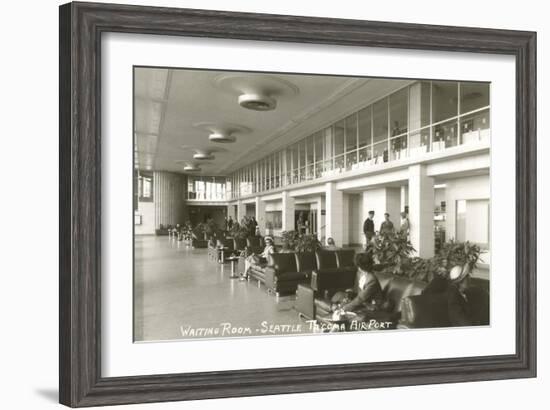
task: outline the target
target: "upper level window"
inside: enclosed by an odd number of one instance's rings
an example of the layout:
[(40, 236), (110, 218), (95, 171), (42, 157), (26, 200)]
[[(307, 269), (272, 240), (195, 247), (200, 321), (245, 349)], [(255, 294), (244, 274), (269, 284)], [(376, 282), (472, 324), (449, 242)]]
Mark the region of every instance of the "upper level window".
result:
[(390, 96), (390, 115), (391, 137), (398, 136), (407, 133), (408, 123), (407, 113), (408, 109), (408, 87), (398, 91)]
[(373, 109), (374, 133), (374, 143), (387, 140), (388, 136), (388, 100), (389, 99), (385, 98), (374, 104)]
[(284, 186), (349, 170), (361, 169), (367, 166), (423, 155), (431, 151), (439, 151), (463, 144), (488, 142), (490, 138), (490, 83), (443, 81), (418, 81), (396, 91), (364, 108), (334, 122), (327, 127), (305, 137), (284, 149), (281, 156), (271, 155), (259, 160), (256, 164), (259, 169), (258, 191)]
[(153, 183), (154, 179), (152, 173), (143, 171), (140, 170), (138, 178), (138, 193), (139, 201), (144, 202), (153, 202)]
[(345, 126), (346, 148), (346, 152), (352, 151), (357, 149), (357, 115), (356, 113), (349, 116), (345, 119)]
[(462, 82), (464, 83), (460, 83), (460, 114), (466, 113), (485, 107), (489, 105), (489, 83), (466, 83)]
[(341, 154), (344, 153), (344, 148), (345, 124), (344, 120), (337, 122), (334, 126), (334, 141), (333, 139), (334, 147), (334, 155), (336, 156)]
[(458, 82), (432, 82), (432, 119), (433, 123), (440, 122), (450, 118), (456, 117), (458, 114)]
[(363, 109), (358, 113), (358, 133), (359, 147), (363, 147), (371, 144), (371, 126), (372, 124), (371, 119), (372, 107), (370, 106)]

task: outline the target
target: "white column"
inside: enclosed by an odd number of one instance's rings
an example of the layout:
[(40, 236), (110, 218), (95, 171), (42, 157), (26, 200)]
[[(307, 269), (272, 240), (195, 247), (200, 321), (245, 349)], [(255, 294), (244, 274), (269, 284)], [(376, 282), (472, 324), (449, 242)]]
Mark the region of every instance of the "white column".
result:
[(333, 182), (329, 182), (325, 184), (326, 204), (326, 238), (332, 237), (334, 240), (337, 246), (342, 246), (344, 239), (344, 231), (343, 227), (344, 219), (344, 212), (343, 207), (344, 205), (343, 192), (337, 190)]
[(401, 201), (400, 212), (404, 212), (406, 207), (407, 205), (408, 207), (408, 189), (407, 185), (402, 185), (401, 188)]
[(155, 213), (155, 228), (159, 228), (160, 225), (173, 225), (185, 222), (183, 219), (184, 197), (183, 199), (185, 181), (182, 174), (160, 171), (154, 171), (153, 194)]
[(434, 224), (433, 220), (434, 216), (434, 183), (433, 178), (426, 176), (426, 169), (424, 165), (414, 165), (409, 167), (409, 187), (408, 191), (409, 207), (410, 235), (410, 239), (413, 246), (417, 252), (417, 256), (424, 258), (428, 258), (434, 256)]
[(339, 246), (347, 245), (349, 243), (350, 221), (350, 211), (349, 213), (350, 205), (350, 198), (348, 194), (343, 194), (343, 203), (341, 211), (342, 213), (342, 241)]
[(266, 223), (265, 206), (265, 202), (261, 200), (261, 199), (258, 195), (255, 199), (255, 217), (259, 227), (261, 235), (265, 235), (266, 233)]
[(226, 206), (227, 210), (227, 218), (231, 217), (234, 222), (236, 220), (235, 209), (234, 204), (230, 204)]
[(294, 198), (293, 198), (288, 195), (288, 191), (282, 191), (282, 231), (290, 231), (295, 229), (294, 217), (295, 213), (295, 202)]
[(236, 220), (240, 223), (242, 218), (246, 215), (246, 205), (242, 202), (244, 201), (239, 200), (238, 202), (237, 200), (237, 211)]
[(317, 217), (317, 237), (319, 241), (323, 241), (323, 237), (322, 228), (324, 224), (322, 220), (322, 212), (323, 204), (322, 197), (318, 197), (316, 203), (317, 209), (316, 207)]

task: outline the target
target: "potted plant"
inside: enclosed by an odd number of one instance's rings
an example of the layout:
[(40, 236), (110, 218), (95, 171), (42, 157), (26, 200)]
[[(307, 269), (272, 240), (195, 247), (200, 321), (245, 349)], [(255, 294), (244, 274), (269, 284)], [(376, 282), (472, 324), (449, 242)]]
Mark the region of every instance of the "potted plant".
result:
[(321, 244), (316, 235), (309, 234), (303, 235), (297, 238), (295, 242), (294, 249), (297, 252), (314, 252), (321, 248)]
[(211, 218), (207, 220), (208, 221), (204, 224), (205, 226), (205, 231), (207, 238), (215, 237), (219, 237), (221, 231), (217, 223)]
[(283, 231), (281, 235), (283, 247), (282, 252), (292, 252), (295, 250), (296, 244), (299, 238), (298, 232), (297, 232), (293, 230), (289, 231)]
[(232, 238), (240, 240), (245, 240), (249, 235), (249, 231), (247, 227), (242, 225), (237, 222), (235, 223), (234, 223), (230, 231)]
[(408, 239), (406, 234), (401, 232), (384, 232), (376, 235), (373, 239), (372, 244), (367, 251), (371, 253), (375, 261), (380, 264), (384, 271), (390, 273), (397, 275), (405, 275), (405, 267), (409, 265), (411, 256), (415, 250)]
[(461, 266), (470, 270), (473, 270), (477, 265), (482, 251), (479, 246), (468, 241), (464, 242), (458, 242), (454, 240), (451, 240), (443, 244), (436, 258), (440, 267), (444, 269), (447, 272), (455, 266)]
[(205, 229), (205, 224), (201, 223), (198, 223), (192, 230), (192, 235), (193, 239), (202, 240), (204, 239)]

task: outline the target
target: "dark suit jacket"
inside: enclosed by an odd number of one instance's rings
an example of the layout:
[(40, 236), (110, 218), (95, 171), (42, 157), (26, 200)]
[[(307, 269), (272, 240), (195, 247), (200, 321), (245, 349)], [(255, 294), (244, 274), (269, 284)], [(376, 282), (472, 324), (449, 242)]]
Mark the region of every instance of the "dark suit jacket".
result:
[(356, 297), (350, 302), (343, 306), (344, 311), (355, 311), (365, 307), (374, 303), (376, 305), (381, 305), (383, 301), (383, 295), (381, 287), (379, 282), (377, 278), (374, 274), (370, 273), (365, 273), (367, 280), (365, 284), (364, 289), (360, 290)]
[(368, 218), (364, 221), (363, 230), (364, 234), (367, 236), (374, 236), (374, 222), (369, 218)]
[(446, 294), (448, 314), (449, 321), (451, 326), (489, 325), (489, 296), (487, 292), (480, 288), (475, 286), (467, 288), (462, 294), (459, 290), (458, 287), (446, 279), (440, 276), (436, 276), (428, 285), (421, 294), (426, 295)]

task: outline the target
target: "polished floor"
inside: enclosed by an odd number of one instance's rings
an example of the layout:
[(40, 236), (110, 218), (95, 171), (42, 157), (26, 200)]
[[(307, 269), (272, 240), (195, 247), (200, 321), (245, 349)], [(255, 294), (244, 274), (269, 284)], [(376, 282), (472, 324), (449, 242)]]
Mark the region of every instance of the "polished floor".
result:
[(274, 335), (311, 333), (315, 331), (309, 324), (300, 319), (294, 308), (294, 297), (276, 297), (267, 293), (264, 286), (259, 287), (255, 281), (242, 282), (237, 279), (230, 279), (231, 268), (229, 263), (221, 265), (209, 259), (206, 249), (193, 249), (182, 242), (174, 241), (165, 236), (135, 236), (134, 307), (134, 341), (149, 341), (225, 337), (270, 336)]

